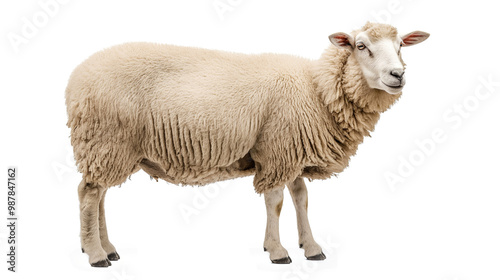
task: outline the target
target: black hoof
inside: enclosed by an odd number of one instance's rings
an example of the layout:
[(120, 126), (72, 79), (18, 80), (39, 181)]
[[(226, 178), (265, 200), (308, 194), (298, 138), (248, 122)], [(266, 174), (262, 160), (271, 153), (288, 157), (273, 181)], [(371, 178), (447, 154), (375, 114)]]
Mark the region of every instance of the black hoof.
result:
[(109, 259), (107, 260), (113, 261), (117, 261), (121, 258), (120, 257), (117, 252), (113, 252), (109, 254), (108, 254), (107, 258)]
[(81, 248), (82, 253), (85, 253), (83, 248)]
[(106, 260), (101, 260), (95, 263), (92, 263), (91, 266), (94, 267), (106, 267), (111, 266), (111, 262), (109, 260), (105, 259)]
[(292, 262), (291, 258), (287, 256), (287, 257), (275, 260), (272, 260), (272, 263), (277, 264), (290, 264)]
[(267, 250), (264, 246), (264, 249), (263, 247), (265, 253)]
[(312, 260), (316, 261), (325, 260), (326, 258), (325, 254), (322, 251), (321, 253), (313, 256), (307, 257), (307, 260)]

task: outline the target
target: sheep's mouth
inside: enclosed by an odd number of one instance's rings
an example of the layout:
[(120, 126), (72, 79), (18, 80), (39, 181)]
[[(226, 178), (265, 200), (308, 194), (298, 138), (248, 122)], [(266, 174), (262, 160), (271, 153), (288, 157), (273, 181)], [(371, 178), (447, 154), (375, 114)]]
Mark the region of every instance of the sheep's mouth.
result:
[(388, 87), (394, 89), (399, 89), (403, 88), (403, 85), (402, 84), (396, 85), (389, 85), (382, 81), (383, 84)]

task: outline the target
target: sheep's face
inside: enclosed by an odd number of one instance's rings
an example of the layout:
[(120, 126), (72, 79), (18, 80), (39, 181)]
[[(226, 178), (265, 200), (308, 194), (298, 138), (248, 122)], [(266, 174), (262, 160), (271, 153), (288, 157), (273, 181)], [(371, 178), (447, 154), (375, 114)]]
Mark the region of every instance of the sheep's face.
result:
[(335, 33), (329, 36), (331, 42), (338, 47), (346, 49), (350, 51), (359, 65), (369, 87), (383, 90), (391, 94), (400, 94), (406, 82), (405, 74), (405, 64), (402, 59), (401, 52), (401, 47), (411, 46), (420, 43), (429, 37), (428, 33), (418, 31), (412, 32), (403, 36), (399, 36), (395, 28), (391, 26), (372, 24), (372, 27), (366, 30), (357, 32), (352, 35), (344, 33)]

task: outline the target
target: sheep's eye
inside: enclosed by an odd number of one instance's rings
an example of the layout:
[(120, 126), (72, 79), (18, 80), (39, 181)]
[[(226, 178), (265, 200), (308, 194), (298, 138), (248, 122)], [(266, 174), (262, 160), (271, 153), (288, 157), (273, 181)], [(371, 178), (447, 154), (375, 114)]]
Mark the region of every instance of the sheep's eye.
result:
[(358, 45), (357, 43), (357, 48), (360, 50), (362, 50), (366, 48), (366, 47), (363, 43), (359, 43)]
[(403, 46), (403, 42), (401, 42), (400, 45), (401, 48)]

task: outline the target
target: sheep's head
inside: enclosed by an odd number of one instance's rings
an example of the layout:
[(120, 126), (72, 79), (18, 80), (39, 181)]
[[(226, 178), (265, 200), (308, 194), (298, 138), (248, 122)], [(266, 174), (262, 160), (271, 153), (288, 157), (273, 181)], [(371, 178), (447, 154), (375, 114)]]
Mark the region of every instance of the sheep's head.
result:
[(406, 82), (405, 75), (405, 64), (402, 59), (401, 52), (401, 47), (413, 46), (425, 40), (429, 37), (428, 33), (420, 31), (415, 31), (402, 36), (398, 35), (396, 28), (386, 24), (368, 23), (361, 30), (357, 30), (349, 34), (339, 32), (329, 36), (330, 41), (336, 46), (350, 51), (358, 63), (368, 84), (369, 87), (379, 89), (387, 92), (391, 94), (400, 94)]

